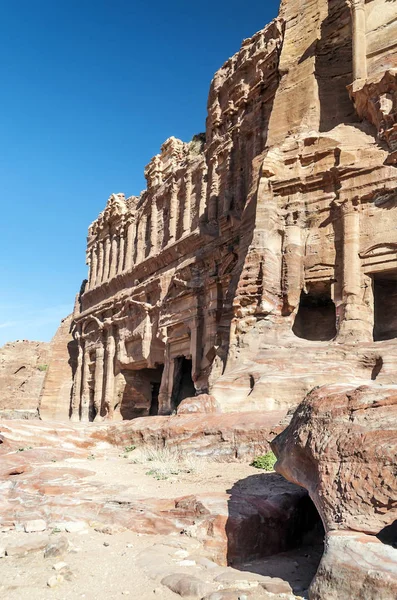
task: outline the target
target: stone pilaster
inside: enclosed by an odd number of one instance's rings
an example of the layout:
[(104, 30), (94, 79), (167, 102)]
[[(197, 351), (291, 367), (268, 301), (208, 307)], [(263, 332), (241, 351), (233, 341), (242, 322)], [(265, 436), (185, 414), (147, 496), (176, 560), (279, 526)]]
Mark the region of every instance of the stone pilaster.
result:
[(158, 210), (157, 205), (155, 197), (152, 201), (151, 212), (151, 222), (150, 220), (151, 228), (150, 237), (151, 249), (151, 253), (154, 254), (157, 252), (158, 246)]
[(89, 420), (90, 396), (89, 381), (90, 373), (89, 368), (90, 358), (89, 354), (88, 345), (86, 341), (85, 345), (83, 357), (82, 382), (81, 401), (81, 421), (88, 422)]
[(119, 246), (118, 241), (118, 237), (117, 233), (113, 233), (111, 239), (111, 255), (109, 275), (109, 279), (113, 279), (116, 275), (117, 274), (118, 260), (118, 252)]
[(107, 281), (109, 278), (110, 266), (111, 244), (111, 240), (109, 236), (109, 235), (105, 238), (104, 243), (104, 263), (103, 282)]
[(169, 243), (173, 243), (176, 241), (177, 221), (178, 213), (177, 209), (178, 203), (178, 186), (174, 177), (171, 184), (170, 202), (169, 219)]
[(94, 400), (94, 408), (96, 413), (95, 420), (101, 420), (101, 414), (103, 395), (104, 362), (104, 347), (101, 339), (96, 349), (95, 364), (95, 377)]
[(192, 175), (190, 171), (186, 174), (184, 183), (185, 185), (185, 199), (183, 213), (183, 234), (187, 234), (191, 229), (191, 206), (192, 184)]
[(144, 260), (145, 256), (146, 237), (147, 215), (142, 213), (140, 220), (138, 224), (138, 229), (137, 250), (137, 254), (136, 261), (138, 264)]
[(132, 268), (133, 264), (134, 247), (135, 241), (136, 226), (135, 220), (128, 223), (127, 228), (127, 240), (126, 247), (125, 266), (125, 270), (128, 271)]
[(303, 281), (304, 277), (303, 266), (304, 246), (302, 237), (303, 225), (300, 218), (295, 218), (293, 213), (298, 212), (291, 209), (290, 213), (287, 217), (284, 233), (283, 248), (283, 284), (284, 310), (286, 314), (292, 313), (299, 305), (301, 292), (303, 288)]
[(218, 162), (216, 157), (211, 164), (210, 175), (210, 192), (208, 206), (208, 222), (217, 221), (218, 202), (219, 190), (219, 175), (217, 171), (218, 167)]
[(70, 417), (73, 422), (76, 422), (80, 420), (80, 408), (81, 392), (82, 374), (83, 356), (83, 352), (82, 343), (80, 335), (75, 335), (78, 342), (77, 365), (74, 377), (72, 393), (71, 412), (71, 417)]
[(365, 0), (351, 0), (352, 23), (353, 45), (353, 75), (354, 81), (359, 80), (364, 80), (367, 78), (366, 33), (366, 23)]
[(97, 272), (97, 246), (95, 243), (94, 245), (91, 249), (90, 254), (91, 258), (90, 259), (90, 263), (89, 284), (89, 289), (91, 289), (96, 286), (95, 285)]
[(125, 258), (125, 231), (123, 227), (120, 231), (119, 238), (119, 250), (118, 259), (117, 274), (122, 272), (124, 268)]
[(103, 280), (104, 260), (104, 242), (99, 240), (98, 245), (98, 260), (97, 273), (96, 278), (95, 285), (99, 285), (101, 284)]
[(114, 370), (114, 363), (116, 347), (114, 335), (111, 327), (107, 333), (106, 347), (105, 382), (104, 400), (103, 403), (107, 418), (112, 420), (114, 409), (114, 381), (115, 377)]
[(343, 271), (342, 294), (342, 310), (339, 315), (340, 319), (338, 339), (345, 342), (352, 341), (368, 341), (372, 339), (372, 332), (371, 319), (368, 313), (368, 308), (364, 305), (363, 298), (361, 266), (361, 260), (359, 255), (360, 245), (360, 221), (359, 206), (349, 200), (340, 206), (341, 208), (343, 227)]

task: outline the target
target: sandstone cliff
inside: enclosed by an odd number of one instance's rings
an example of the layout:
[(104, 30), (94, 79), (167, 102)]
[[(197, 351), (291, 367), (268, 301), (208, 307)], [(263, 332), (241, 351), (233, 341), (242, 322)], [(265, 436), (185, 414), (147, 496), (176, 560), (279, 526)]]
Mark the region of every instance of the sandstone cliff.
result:
[(49, 361), (49, 344), (41, 342), (36, 342), (21, 340), (8, 343), (0, 349), (0, 417), (7, 418), (34, 418), (38, 416), (38, 408), (40, 396)]

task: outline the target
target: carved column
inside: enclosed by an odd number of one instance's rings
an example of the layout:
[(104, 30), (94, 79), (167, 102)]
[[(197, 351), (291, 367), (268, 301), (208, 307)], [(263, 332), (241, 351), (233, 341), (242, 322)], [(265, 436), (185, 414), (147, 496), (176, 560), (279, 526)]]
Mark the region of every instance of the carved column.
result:
[(190, 232), (191, 228), (191, 205), (192, 183), (192, 175), (190, 171), (185, 175), (185, 200), (183, 212), (183, 234)]
[(96, 278), (95, 285), (97, 285), (101, 284), (103, 280), (104, 260), (104, 245), (103, 241), (99, 241), (98, 244), (98, 262)]
[(91, 254), (90, 263), (89, 284), (89, 289), (91, 289), (96, 286), (95, 285), (97, 268), (97, 246), (95, 243), (91, 249), (90, 256)]
[(88, 343), (86, 341), (85, 345), (83, 357), (82, 383), (81, 402), (81, 421), (89, 422), (89, 409), (90, 399), (89, 380), (90, 374), (89, 367), (90, 359), (88, 347)]
[(205, 211), (206, 202), (207, 188), (207, 169), (206, 165), (205, 165), (202, 171), (201, 184), (200, 192), (199, 207), (199, 216), (203, 215)]
[(219, 189), (219, 176), (217, 170), (218, 166), (218, 162), (216, 156), (211, 164), (210, 177), (210, 193), (208, 205), (208, 222), (216, 221), (217, 217), (217, 212)]
[(113, 419), (114, 401), (114, 364), (116, 345), (114, 335), (111, 327), (107, 332), (106, 349), (105, 381), (104, 404), (107, 419)]
[(146, 234), (147, 218), (147, 214), (142, 214), (140, 220), (138, 224), (138, 230), (137, 251), (137, 255), (136, 262), (139, 263), (143, 261), (145, 257)]
[(352, 0), (351, 4), (352, 20), (353, 48), (353, 76), (354, 80), (365, 79), (367, 78), (366, 33), (366, 23), (365, 0)]
[(169, 243), (173, 243), (176, 241), (177, 221), (178, 213), (177, 215), (178, 197), (178, 186), (175, 177), (173, 177), (171, 185), (170, 203), (169, 220)]
[(107, 281), (109, 278), (110, 265), (111, 243), (110, 235), (108, 234), (105, 239), (104, 242), (104, 264), (103, 281)]
[(117, 273), (121, 273), (122, 272), (124, 268), (125, 258), (125, 231), (123, 227), (120, 231), (119, 236), (119, 249), (118, 260)]
[(76, 422), (80, 420), (80, 410), (81, 388), (82, 375), (83, 353), (82, 342), (79, 332), (76, 337), (78, 344), (77, 366), (74, 377), (72, 394), (71, 411), (71, 421)]
[(338, 338), (344, 341), (366, 341), (372, 339), (372, 329), (370, 317), (368, 310), (363, 301), (363, 293), (361, 285), (361, 260), (359, 255), (360, 243), (360, 217), (357, 204), (349, 200), (341, 206), (343, 226), (343, 271), (342, 294), (342, 311), (340, 324)]
[(166, 415), (171, 413), (171, 398), (173, 385), (174, 369), (174, 360), (170, 360), (170, 351), (169, 344), (166, 344), (166, 347), (164, 361), (164, 367), (161, 382), (158, 399), (159, 403), (159, 415)]
[(118, 256), (118, 235), (115, 233), (113, 233), (111, 239), (111, 257), (110, 264), (109, 279), (113, 279), (116, 275), (117, 274)]
[[(302, 236), (303, 226), (299, 213), (297, 217), (295, 215), (298, 211), (291, 207), (291, 212), (288, 214), (284, 232), (283, 251), (283, 283), (284, 311), (290, 314), (299, 306), (301, 292), (303, 288), (303, 280), (304, 276), (303, 269), (303, 263), (304, 249)], [(296, 201), (299, 202), (299, 197)]]
[(135, 240), (135, 231), (136, 233), (135, 225), (135, 220), (127, 224), (127, 242), (126, 246), (125, 267), (126, 272), (131, 269), (133, 265), (134, 244)]
[(157, 205), (155, 197), (152, 201), (151, 212), (151, 230), (150, 234), (151, 238), (151, 253), (154, 254), (157, 252), (158, 246), (158, 212)]
[(94, 400), (94, 408), (96, 413), (95, 420), (101, 420), (101, 414), (103, 391), (104, 362), (104, 347), (101, 339), (96, 349), (95, 366), (95, 377)]

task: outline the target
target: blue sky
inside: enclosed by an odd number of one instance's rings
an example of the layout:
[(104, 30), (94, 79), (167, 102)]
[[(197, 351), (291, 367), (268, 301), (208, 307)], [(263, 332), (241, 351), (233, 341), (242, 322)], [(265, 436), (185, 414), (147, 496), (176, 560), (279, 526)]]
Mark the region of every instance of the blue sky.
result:
[(61, 318), (71, 312), (75, 295), (86, 275), (85, 248), (87, 228), (103, 208), (110, 193), (138, 194), (145, 186), (143, 168), (171, 134), (188, 141), (205, 127), (207, 93), (213, 73), (238, 49), (243, 39), (249, 37), (277, 15), (279, 0), (252, 0), (249, 4), (236, 0), (203, 1), (196, 3), (183, 1), (103, 0), (19, 0), (0, 3), (0, 63), (2, 83), (0, 98), (0, 136), (1, 231), (0, 240), (0, 344), (17, 339), (50, 340)]

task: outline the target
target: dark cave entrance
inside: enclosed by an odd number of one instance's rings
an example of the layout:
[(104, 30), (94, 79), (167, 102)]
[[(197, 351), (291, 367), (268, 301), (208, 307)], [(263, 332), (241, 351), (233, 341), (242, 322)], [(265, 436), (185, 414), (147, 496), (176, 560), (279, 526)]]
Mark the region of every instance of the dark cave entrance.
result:
[(174, 379), (171, 400), (172, 409), (176, 409), (185, 398), (196, 396), (196, 392), (192, 377), (192, 360), (183, 356), (174, 359)]
[(123, 420), (130, 420), (138, 417), (147, 416), (153, 416), (158, 414), (159, 406), (158, 402), (160, 386), (164, 368), (163, 363), (156, 367), (137, 370), (126, 370), (122, 372), (126, 383), (124, 388), (120, 410)]
[(373, 277), (374, 309), (374, 322), (373, 337), (374, 341), (379, 341), (392, 339), (397, 337), (397, 270), (374, 274)]
[(302, 290), (299, 307), (292, 330), (297, 337), (312, 341), (331, 341), (336, 335), (336, 308), (331, 296), (331, 282), (317, 282), (309, 284), (307, 293)]

